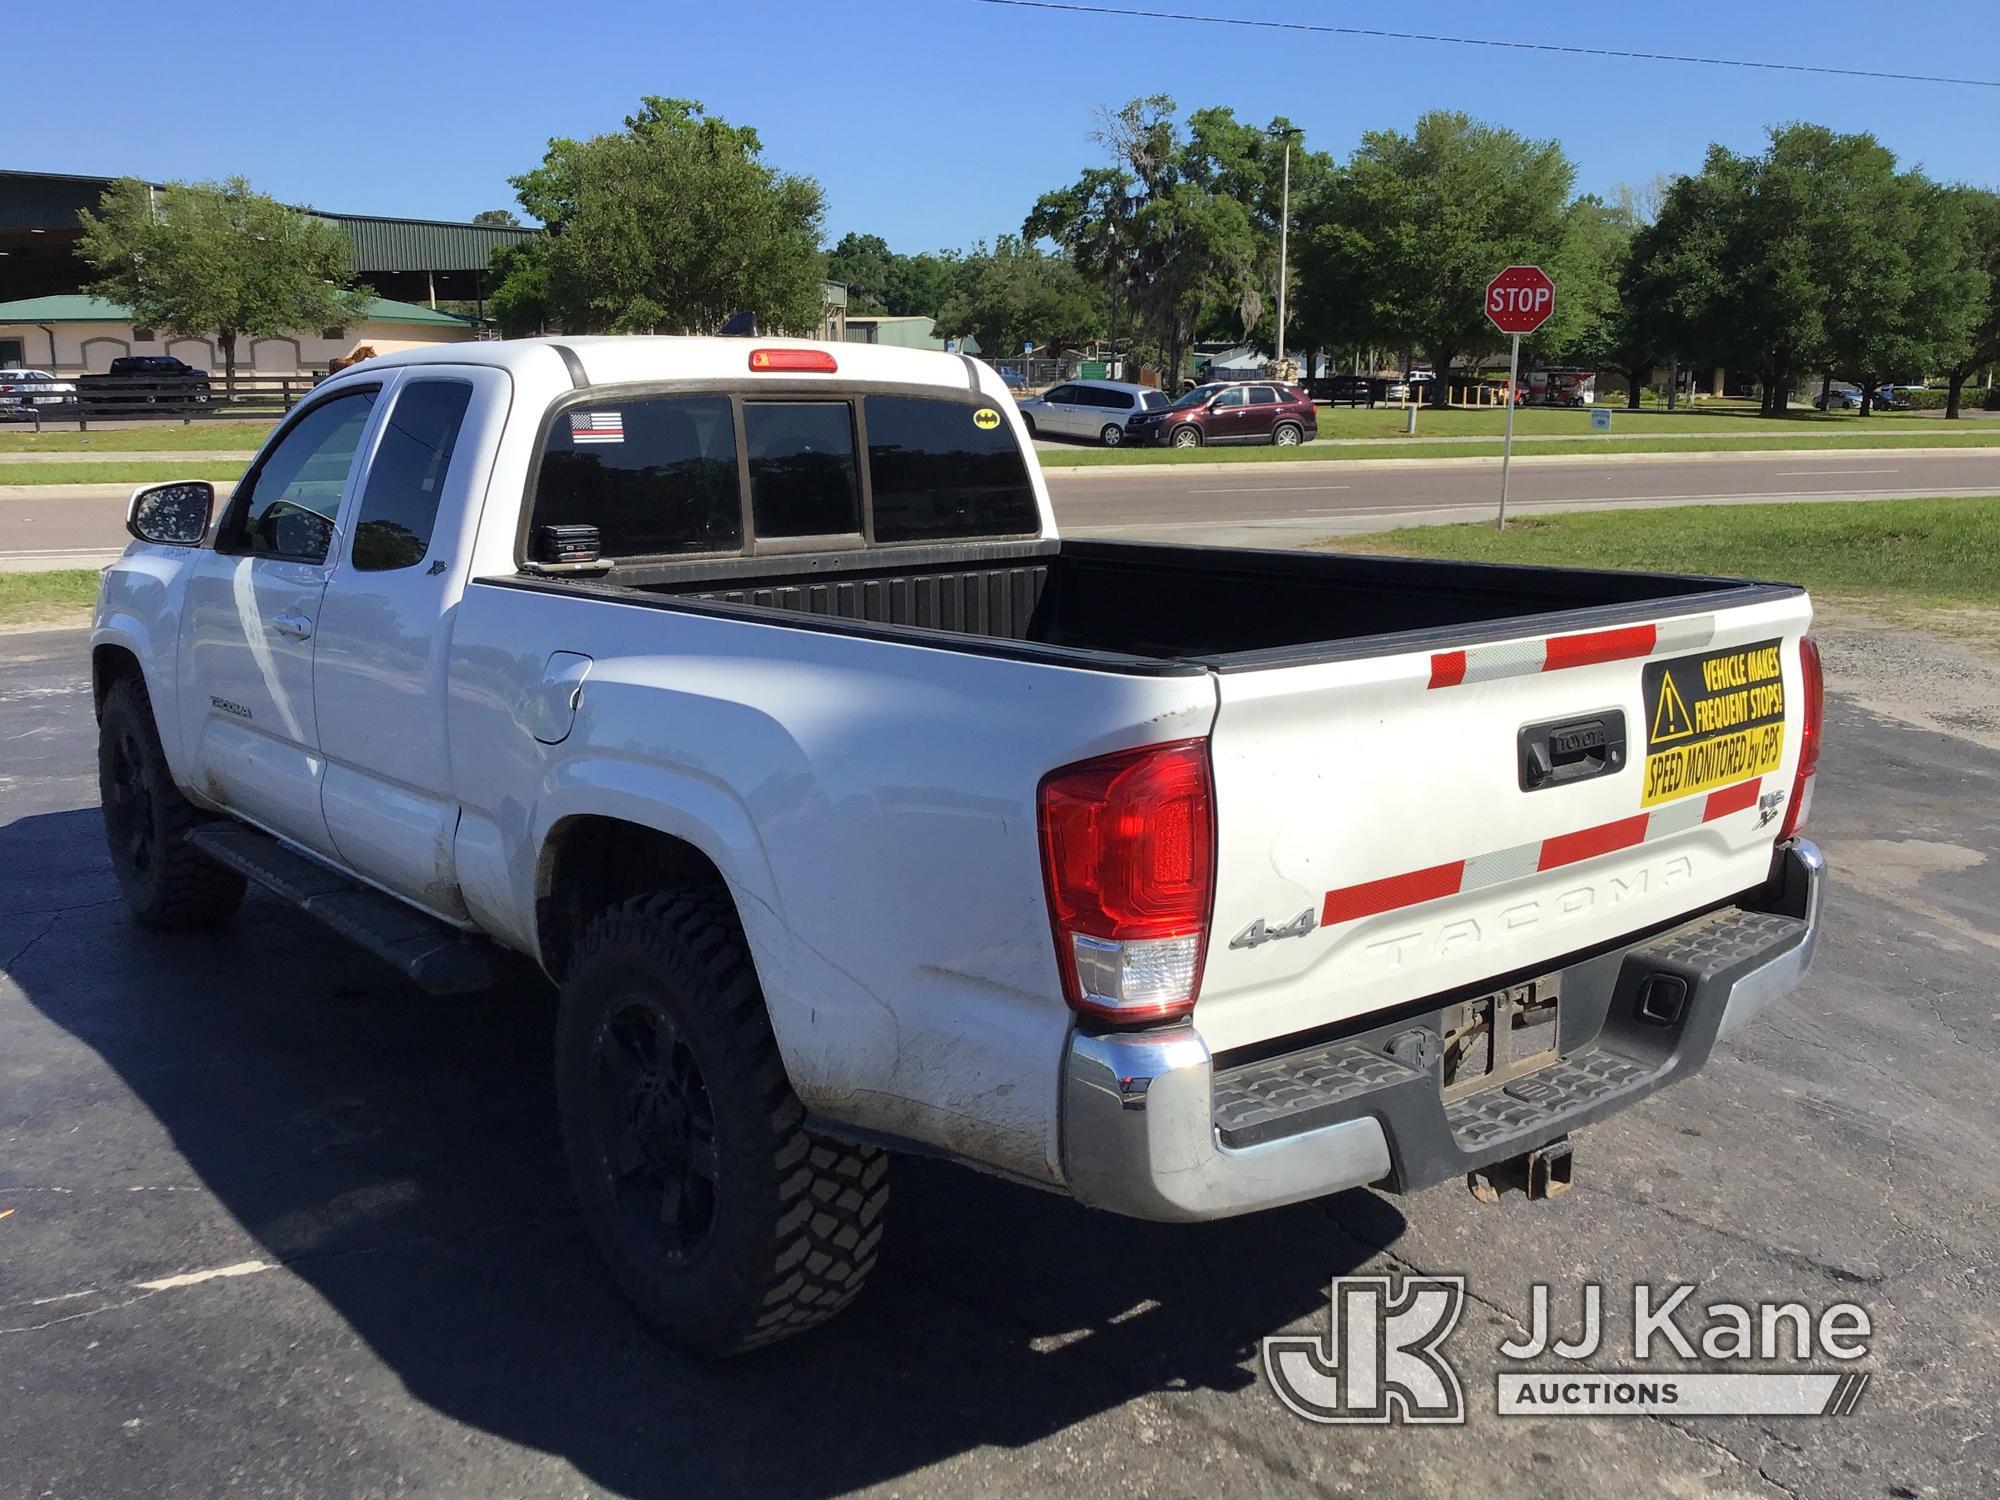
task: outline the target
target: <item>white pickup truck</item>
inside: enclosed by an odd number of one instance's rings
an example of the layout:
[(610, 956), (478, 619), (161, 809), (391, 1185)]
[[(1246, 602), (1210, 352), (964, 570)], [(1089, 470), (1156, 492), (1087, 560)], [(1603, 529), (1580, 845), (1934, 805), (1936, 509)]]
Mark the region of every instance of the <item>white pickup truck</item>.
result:
[(1454, 1177), (1543, 1196), (1569, 1181), (1568, 1134), (1699, 1068), (1714, 1043), (1800, 980), (1820, 923), (1823, 860), (1799, 834), (1821, 741), (1819, 666), (1799, 588), (1741, 581), (1060, 539), (1016, 406), (991, 370), (952, 354), (780, 341), (580, 338), (452, 346), (373, 359), (322, 383), (270, 438), (217, 518), (209, 485), (157, 484), (133, 495), (127, 554), (105, 574), (92, 640), (105, 823), (122, 888), (140, 920), (170, 929), (223, 923), (253, 880), (377, 952), (434, 993), (479, 990), (501, 948), (530, 957), (561, 990), (555, 1064), (566, 1148), (589, 1229), (640, 1314), (682, 1346), (719, 1354), (771, 1342), (844, 1307), (877, 1256), (891, 1151), (935, 1153), (1131, 1216), (1187, 1220), (1233, 1215), (1367, 1185), (1403, 1193)]

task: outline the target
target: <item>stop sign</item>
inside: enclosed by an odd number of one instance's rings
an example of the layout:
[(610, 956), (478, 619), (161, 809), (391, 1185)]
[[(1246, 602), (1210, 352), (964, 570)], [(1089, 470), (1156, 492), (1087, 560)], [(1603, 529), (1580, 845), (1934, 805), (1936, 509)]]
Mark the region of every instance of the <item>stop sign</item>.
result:
[(1511, 266), (1494, 277), (1486, 286), (1485, 311), (1491, 322), (1503, 333), (1523, 335), (1532, 333), (1550, 317), (1553, 311), (1555, 290), (1552, 281), (1538, 266)]

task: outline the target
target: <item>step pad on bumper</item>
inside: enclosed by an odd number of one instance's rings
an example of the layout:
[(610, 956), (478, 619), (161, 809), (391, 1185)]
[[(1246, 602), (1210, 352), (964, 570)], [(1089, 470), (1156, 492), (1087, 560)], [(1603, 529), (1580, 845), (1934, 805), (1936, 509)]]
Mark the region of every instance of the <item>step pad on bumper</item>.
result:
[(1317, 1111), (1334, 1109), (1376, 1089), (1421, 1077), (1417, 1070), (1352, 1041), (1338, 1041), (1325, 1046), (1216, 1073), (1213, 1083), (1213, 1118), (1222, 1143), (1236, 1149), (1310, 1127), (1305, 1117)]
[(1804, 934), (1807, 924), (1802, 920), (1777, 913), (1724, 908), (1709, 913), (1639, 945), (1632, 951), (1644, 961), (1655, 964), (1673, 964), (1687, 971), (1690, 979), (1708, 980), (1779, 945), (1796, 943)]
[(1461, 1150), (1475, 1151), (1496, 1140), (1535, 1129), (1632, 1089), (1650, 1079), (1656, 1070), (1601, 1048), (1594, 1048), (1504, 1083), (1452, 1101), (1445, 1106), (1448, 1123)]

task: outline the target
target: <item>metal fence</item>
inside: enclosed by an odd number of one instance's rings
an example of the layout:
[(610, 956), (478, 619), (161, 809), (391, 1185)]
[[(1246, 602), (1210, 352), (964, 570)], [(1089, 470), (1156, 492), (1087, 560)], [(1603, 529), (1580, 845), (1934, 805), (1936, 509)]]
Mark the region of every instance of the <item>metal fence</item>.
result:
[(276, 419), (298, 402), (326, 376), (309, 374), (292, 376), (240, 375), (231, 383), (223, 377), (115, 377), (107, 375), (62, 376), (46, 394), (37, 394), (31, 385), (0, 396), (0, 422), (27, 422), (38, 428), (44, 422), (76, 423), (86, 431), (90, 422), (149, 420)]

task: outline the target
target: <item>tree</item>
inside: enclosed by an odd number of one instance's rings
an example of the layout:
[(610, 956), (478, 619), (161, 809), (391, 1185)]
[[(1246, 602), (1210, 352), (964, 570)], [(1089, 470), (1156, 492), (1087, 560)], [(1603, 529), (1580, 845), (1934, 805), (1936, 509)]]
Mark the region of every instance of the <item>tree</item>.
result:
[(513, 228), (521, 227), (521, 220), (511, 210), (503, 208), (481, 210), (473, 216), (470, 222), (475, 226)]
[(939, 331), (948, 336), (973, 336), (988, 356), (997, 356), (1033, 342), (1037, 347), (1071, 349), (1083, 347), (1100, 335), (1104, 326), (1103, 296), (1065, 258), (1048, 254), (1012, 236), (1001, 236), (990, 251), (982, 243), (955, 263), (954, 285), (938, 311)]
[(1649, 367), (1632, 388), (1629, 404), (1638, 405), (1637, 390), (1651, 370), (1645, 354), (1633, 358), (1620, 295), (1620, 276), (1628, 256), (1634, 230), (1631, 208), (1587, 194), (1567, 205), (1558, 242), (1540, 263), (1560, 290), (1553, 314), (1535, 334), (1524, 340), (1524, 357), (1538, 363), (1621, 370), (1629, 379), (1643, 359)]
[(860, 313), (886, 313), (891, 311), (888, 305), (888, 290), (896, 257), (880, 236), (848, 232), (827, 255), (825, 273), (828, 278), (846, 284), (849, 290), (849, 310)]
[(494, 289), (487, 300), (487, 311), (506, 338), (540, 335), (550, 330), (553, 320), (550, 308), (547, 239), (539, 237), (495, 248), (489, 263), (489, 272), (494, 280)]
[(1895, 157), (1872, 137), (1796, 122), (1772, 129), (1765, 150), (1752, 158), (1712, 145), (1701, 172), (1670, 185), (1655, 222), (1638, 235), (1626, 279), (1627, 301), (1663, 347), (1758, 372), (1765, 415), (1784, 416), (1799, 375), (1815, 368), (1853, 380), (1867, 394), (1885, 379), (1951, 364), (1967, 350), (1979, 313), (1979, 273), (1963, 222), (1968, 203), (1914, 172), (1898, 172)]
[(1961, 339), (1941, 363), (1948, 382), (1946, 418), (1959, 419), (1964, 386), (1972, 372), (2000, 363), (2000, 195), (1982, 189), (1955, 187), (1945, 191), (1955, 200), (1956, 216), (1961, 229), (1960, 249), (1971, 306)]
[(220, 183), (176, 183), (157, 190), (135, 179), (118, 179), (103, 194), (98, 212), (80, 211), (81, 253), (98, 274), (89, 291), (128, 306), (134, 322), (186, 336), (215, 335), (224, 360), (225, 387), (233, 392), (239, 339), (334, 327), (359, 318), (373, 298), (369, 289), (352, 285), (352, 241), (333, 224), (254, 192), (240, 176)]
[[(512, 179), (523, 208), (549, 228), (542, 251), (513, 263), (513, 274), (547, 280), (542, 299), (547, 317), (571, 332), (714, 332), (735, 313), (750, 312), (761, 327), (805, 332), (817, 326), (823, 311), (819, 238), (824, 202), (817, 182), (767, 166), (756, 131), (709, 116), (698, 102), (649, 96), (620, 132), (582, 140), (552, 139), (540, 167)], [(532, 286), (515, 300), (519, 306), (532, 301)], [(495, 302), (510, 297), (503, 283)]]
[[(1089, 168), (1068, 186), (1041, 195), (1022, 229), (1029, 240), (1052, 239), (1089, 283), (1103, 288), (1165, 353), (1171, 383), (1178, 383), (1184, 348), (1203, 323), (1231, 322), (1245, 338), (1255, 330), (1275, 289), (1280, 141), (1220, 109), (1197, 111), (1181, 129), (1171, 97), (1139, 98), (1104, 116), (1098, 139), (1112, 155), (1113, 166)], [(1298, 148), (1294, 147), (1294, 171), (1309, 171)], [(1281, 119), (1271, 129), (1289, 130)]]
[[(1447, 372), (1455, 358), (1493, 348), (1497, 336), (1483, 313), (1483, 289), (1492, 276), (1509, 264), (1559, 259), (1575, 225), (1568, 208), (1574, 169), (1556, 142), (1534, 142), (1456, 112), (1433, 111), (1420, 118), (1410, 136), (1393, 131), (1369, 132), (1346, 165), (1300, 204), (1294, 254), (1318, 309), (1335, 296), (1345, 305), (1334, 319), (1342, 341), (1411, 349), (1427, 354), (1439, 376), (1431, 398), (1441, 404), (1449, 399)], [(1569, 299), (1559, 280), (1558, 309)]]

